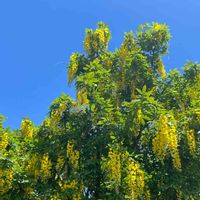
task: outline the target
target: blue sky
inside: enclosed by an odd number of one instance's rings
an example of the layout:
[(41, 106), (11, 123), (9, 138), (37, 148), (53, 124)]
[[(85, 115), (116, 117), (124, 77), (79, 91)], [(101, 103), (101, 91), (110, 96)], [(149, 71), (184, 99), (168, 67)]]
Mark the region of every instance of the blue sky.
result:
[(72, 1), (66, 0), (0, 0), (0, 70), (1, 74), (0, 81), (0, 112), (7, 117), (5, 125), (14, 128), (19, 128), (22, 117), (29, 117), (35, 124), (39, 125), (48, 112), (48, 107), (53, 100), (63, 92), (75, 97), (75, 91), (73, 87), (68, 87), (67, 82), (67, 64), (72, 51), (83, 52), (83, 41), (85, 28), (95, 28), (97, 21), (105, 21), (110, 27), (112, 34), (112, 39), (110, 43), (110, 49), (113, 50), (119, 46), (123, 39), (123, 33), (131, 30), (135, 31), (138, 26), (145, 23), (154, 21), (169, 24), (172, 37), (170, 43), (169, 54), (163, 59), (168, 70), (176, 67), (180, 69), (187, 60), (191, 60), (200, 62), (200, 0), (194, 0), (125, 0), (76, 0)]

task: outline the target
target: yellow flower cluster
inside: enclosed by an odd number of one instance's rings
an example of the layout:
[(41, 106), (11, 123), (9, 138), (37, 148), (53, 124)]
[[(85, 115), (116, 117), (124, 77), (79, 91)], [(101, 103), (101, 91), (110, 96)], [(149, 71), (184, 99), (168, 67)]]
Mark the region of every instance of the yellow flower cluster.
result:
[(196, 91), (198, 91), (196, 87), (192, 86), (193, 87), (187, 88), (187, 94), (191, 99), (195, 99), (198, 98), (198, 92)]
[(60, 180), (59, 185), (62, 191), (66, 190), (67, 189), (71, 189), (75, 190), (78, 189), (78, 184), (76, 180), (69, 180), (65, 182), (61, 182)]
[(150, 200), (151, 199), (151, 195), (150, 190), (148, 190), (146, 189), (144, 193), (144, 197), (146, 197), (143, 199), (147, 200)]
[(85, 50), (88, 54), (95, 53), (93, 52), (97, 51), (99, 45), (98, 42), (98, 37), (95, 32), (93, 32), (87, 35), (86, 36), (84, 42), (84, 46)]
[(42, 156), (42, 157), (35, 154), (32, 155), (30, 160), (28, 162), (26, 169), (28, 172), (30, 174), (36, 177), (41, 177), (42, 180), (45, 181), (49, 178), (51, 177), (51, 170), (52, 164), (49, 158), (49, 155), (47, 153)]
[(51, 177), (51, 170), (52, 164), (49, 158), (49, 156), (47, 153), (43, 155), (41, 161), (41, 167), (40, 172), (42, 179), (42, 180), (46, 181), (47, 179)]
[(105, 28), (100, 28), (96, 29), (96, 31), (95, 32), (98, 37), (100, 41), (100, 43), (102, 43), (107, 49), (107, 44), (109, 37), (108, 39), (109, 34), (109, 30), (108, 27), (103, 27)]
[(65, 161), (63, 156), (59, 156), (57, 159), (57, 161), (56, 168), (57, 172), (61, 172), (62, 169), (64, 165)]
[(51, 120), (51, 125), (55, 125), (56, 124), (60, 121), (64, 111), (65, 111), (67, 107), (65, 103), (62, 102), (60, 103), (58, 108), (54, 110), (52, 110), (50, 118)]
[(153, 141), (153, 150), (154, 152), (160, 160), (163, 160), (165, 157), (167, 152), (168, 138), (168, 118), (166, 116), (162, 115), (161, 114), (159, 121), (159, 126), (156, 136), (153, 140), (152, 143)]
[(59, 181), (58, 183), (60, 187), (61, 191), (66, 192), (66, 190), (70, 190), (70, 192), (72, 196), (70, 198), (65, 196), (65, 199), (77, 200), (81, 200), (81, 198), (82, 200), (81, 195), (83, 191), (83, 186), (81, 182), (80, 184), (75, 180), (68, 180), (66, 181)]
[[(127, 174), (126, 181), (128, 193), (129, 198), (132, 199), (136, 200), (139, 199), (140, 196), (143, 195), (145, 186), (145, 174), (143, 170), (141, 169), (139, 164), (134, 162), (130, 160), (129, 159), (127, 166)], [(146, 195), (148, 196), (151, 194), (149, 193)]]
[(121, 59), (125, 59), (127, 57), (128, 53), (128, 49), (126, 45), (124, 44), (122, 44), (120, 51), (120, 57)]
[(102, 164), (102, 168), (106, 173), (109, 185), (108, 186), (109, 189), (115, 189), (116, 193), (120, 192), (119, 191), (119, 187), (122, 186), (124, 187), (126, 194), (126, 196), (130, 199), (139, 200), (141, 197), (147, 200), (150, 200), (151, 198), (150, 192), (148, 188), (145, 184), (145, 172), (143, 171), (138, 163), (132, 160), (132, 159), (127, 151), (123, 152), (123, 153), (115, 149), (111, 148), (110, 147), (108, 154), (108, 158), (102, 158), (103, 163)]
[(157, 41), (155, 42), (161, 42), (163, 38), (164, 34), (162, 33), (165, 33), (167, 29), (167, 26), (165, 25), (160, 24), (156, 23), (154, 23), (152, 29), (152, 34), (153, 34)]
[(159, 31), (163, 29), (163, 25), (156, 23), (153, 25), (153, 29), (156, 31)]
[(32, 138), (34, 130), (34, 126), (32, 122), (28, 119), (24, 119), (23, 121), (22, 119), (21, 128), (21, 132), (23, 136), (28, 138)]
[(0, 195), (2, 195), (9, 191), (10, 187), (11, 189), (13, 178), (13, 174), (14, 174), (12, 170), (10, 169), (0, 169)]
[(108, 154), (108, 158), (109, 158), (108, 162), (108, 166), (110, 170), (111, 174), (109, 175), (111, 175), (111, 179), (112, 179), (117, 183), (115, 184), (119, 184), (121, 180), (121, 163), (120, 156), (121, 154), (116, 151), (115, 151), (111, 149), (110, 150)]
[(38, 177), (40, 173), (39, 167), (40, 161), (40, 157), (37, 155), (35, 154), (34, 153), (28, 161), (26, 169), (28, 172), (30, 174), (36, 177)]
[(143, 114), (141, 109), (137, 109), (135, 118), (134, 119), (134, 125), (131, 129), (131, 131), (134, 131), (136, 135), (139, 134), (140, 130), (140, 126), (143, 121)]
[(105, 43), (106, 41), (105, 33), (104, 30), (100, 29), (98, 29), (96, 30), (96, 34), (97, 34), (100, 41), (100, 42)]
[(72, 200), (81, 200), (81, 195), (79, 194), (75, 194), (72, 196)]
[(87, 92), (84, 90), (79, 90), (77, 93), (77, 103), (79, 106), (82, 105), (86, 105), (90, 102), (89, 101), (87, 97)]
[(176, 128), (175, 125), (171, 125), (173, 126), (169, 127), (169, 138), (168, 136), (169, 141), (167, 142), (169, 142), (168, 147), (170, 151), (172, 158), (173, 165), (176, 169), (181, 170), (181, 162), (179, 153), (178, 148), (178, 141), (176, 132)]
[(108, 179), (113, 185), (117, 193), (118, 191), (118, 189), (121, 182), (121, 153), (114, 149), (110, 148), (108, 154), (108, 158), (105, 163), (104, 169), (107, 173), (107, 177)]
[(0, 151), (4, 151), (6, 148), (8, 144), (8, 133), (4, 132), (3, 133), (0, 137)]
[(166, 74), (165, 68), (162, 61), (160, 59), (156, 62), (156, 66), (157, 70), (161, 77), (164, 77)]
[(90, 35), (86, 35), (84, 42), (84, 48), (87, 53), (90, 53), (91, 49), (90, 51), (91, 48), (90, 45), (91, 47), (91, 39)]
[(152, 142), (153, 146), (153, 150), (156, 155), (158, 158), (158, 159), (162, 160), (166, 157), (168, 152), (170, 153), (172, 157), (173, 165), (176, 169), (180, 170), (181, 168), (181, 162), (178, 149), (178, 141), (176, 131), (176, 127), (174, 124), (170, 126), (169, 124), (168, 117), (164, 115), (161, 115), (159, 119), (159, 126), (155, 137)]
[(181, 191), (177, 191), (176, 194), (177, 200), (182, 200), (182, 198), (183, 196)]
[(194, 130), (192, 129), (193, 130), (188, 130), (187, 133), (187, 141), (189, 148), (190, 153), (193, 154), (194, 154), (196, 147), (196, 140), (195, 139)]
[(69, 141), (67, 145), (67, 153), (66, 151), (67, 155), (67, 159), (68, 157), (70, 162), (72, 166), (72, 167), (74, 170), (78, 169), (79, 157), (80, 157), (79, 152), (78, 150), (74, 150), (74, 143), (73, 141)]
[(123, 61), (128, 57), (129, 53), (135, 51), (133, 52), (137, 52), (139, 50), (137, 45), (131, 32), (130, 32), (126, 34), (125, 34), (123, 43), (122, 43), (119, 53), (119, 55), (121, 59), (121, 61)]
[(57, 124), (60, 120), (60, 113), (58, 109), (56, 109), (52, 111), (51, 114), (50, 119), (51, 119), (50, 123), (51, 121), (51, 125)]
[(29, 186), (24, 189), (27, 197), (29, 199), (33, 199), (34, 195), (34, 189), (31, 187)]
[(142, 115), (142, 111), (143, 110), (139, 109), (137, 111), (137, 119), (139, 123), (142, 121), (142, 117), (143, 113)]
[(94, 51), (97, 50), (98, 47), (105, 49), (108, 47), (108, 42), (110, 38), (110, 34), (109, 30), (107, 26), (101, 24), (95, 31), (90, 30), (86, 35), (85, 37), (84, 44), (84, 48), (87, 53), (90, 54)]
[(46, 118), (43, 122), (43, 126), (47, 128), (48, 127), (50, 127), (51, 121), (49, 118), (47, 120)]
[(79, 64), (78, 61), (78, 55), (80, 54), (74, 53), (73, 53), (70, 58), (70, 62), (68, 70), (68, 82), (70, 83), (74, 80), (76, 73), (78, 69)]

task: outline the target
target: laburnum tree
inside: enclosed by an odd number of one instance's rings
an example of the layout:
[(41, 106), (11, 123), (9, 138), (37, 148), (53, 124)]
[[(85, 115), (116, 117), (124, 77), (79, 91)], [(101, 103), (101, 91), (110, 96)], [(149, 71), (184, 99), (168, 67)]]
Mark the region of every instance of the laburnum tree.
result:
[(166, 73), (162, 59), (168, 52), (168, 45), (170, 37), (169, 30), (165, 24), (153, 23), (140, 26), (135, 34), (129, 32), (124, 34), (124, 39), (120, 47), (113, 52), (108, 50), (108, 45), (112, 35), (107, 25), (100, 22), (95, 30), (87, 29), (84, 41), (84, 54), (72, 53), (68, 67), (68, 84), (75, 83), (78, 98), (74, 100), (64, 93), (52, 103), (49, 109), (49, 114), (40, 126), (35, 127), (33, 123), (27, 118), (23, 119), (20, 130), (13, 131), (3, 128), (3, 117), (0, 118), (0, 199), (27, 200), (64, 200), (99, 199), (121, 200), (125, 199), (138, 200), (200, 200), (200, 78), (200, 64), (192, 62), (187, 62), (182, 71), (172, 70)]

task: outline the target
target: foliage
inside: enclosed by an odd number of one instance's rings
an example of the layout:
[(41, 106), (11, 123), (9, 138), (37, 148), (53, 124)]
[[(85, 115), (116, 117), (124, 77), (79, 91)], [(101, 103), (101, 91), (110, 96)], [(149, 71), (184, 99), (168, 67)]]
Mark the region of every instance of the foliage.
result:
[(107, 25), (101, 22), (97, 26), (96, 30), (87, 29), (84, 42), (85, 54), (73, 53), (68, 66), (68, 84), (75, 82), (77, 93), (77, 99), (73, 100), (67, 95), (63, 94), (52, 103), (49, 109), (49, 114), (40, 126), (34, 127), (33, 123), (27, 118), (23, 119), (20, 130), (11, 131), (3, 127), (3, 116), (0, 116), (0, 195), (1, 199), (8, 199), (25, 200), (29, 199), (54, 200), (102, 199), (163, 200), (199, 199), (200, 191), (200, 162), (199, 158), (200, 154), (200, 67), (199, 63), (187, 62), (181, 73), (174, 69), (166, 74), (162, 58), (167, 53), (170, 36), (168, 27), (164, 24), (153, 23), (140, 26), (135, 35), (131, 32), (125, 34), (121, 47), (113, 52), (108, 51), (108, 44), (111, 37), (110, 31)]

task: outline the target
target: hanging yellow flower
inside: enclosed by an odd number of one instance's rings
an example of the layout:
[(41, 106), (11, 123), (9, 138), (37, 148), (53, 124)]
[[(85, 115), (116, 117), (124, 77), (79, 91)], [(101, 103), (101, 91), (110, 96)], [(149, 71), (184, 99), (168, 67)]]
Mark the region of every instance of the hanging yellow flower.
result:
[(10, 189), (12, 185), (13, 177), (14, 174), (12, 170), (10, 169), (0, 169), (0, 195), (2, 195), (9, 191), (9, 189)]
[(63, 156), (59, 156), (57, 159), (57, 161), (56, 168), (57, 172), (61, 172), (62, 167), (63, 168), (65, 161)]
[(178, 142), (177, 138), (176, 129), (175, 125), (171, 125), (173, 126), (168, 127), (168, 147), (170, 151), (172, 158), (173, 165), (175, 168), (180, 170), (181, 168), (181, 162), (178, 150)]
[(26, 169), (28, 173), (36, 178), (40, 178), (44, 181), (51, 177), (51, 172), (52, 164), (50, 159), (48, 153), (45, 154), (41, 156), (34, 154), (33, 154), (29, 160), (28, 160)]
[(164, 159), (167, 155), (168, 151), (171, 154), (173, 165), (176, 169), (181, 170), (181, 162), (178, 149), (178, 140), (177, 136), (176, 131), (175, 121), (171, 115), (171, 117), (174, 124), (170, 125), (169, 124), (168, 117), (165, 115), (161, 115), (159, 119), (159, 124), (157, 132), (152, 142), (153, 148), (154, 153), (155, 153), (159, 160), (164, 160)]
[(40, 173), (43, 181), (45, 181), (49, 178), (51, 177), (51, 170), (52, 164), (50, 158), (49, 160), (49, 156), (47, 152), (46, 154), (43, 155), (41, 159), (41, 164)]
[[(73, 179), (71, 180), (63, 180), (58, 182), (58, 184), (62, 192), (70, 191), (70, 195), (71, 194), (69, 199), (75, 200), (79, 200), (83, 199), (81, 197), (83, 193), (84, 187), (83, 188), (83, 183), (81, 182), (76, 181), (78, 180)], [(68, 199), (68, 197), (65, 198)]]
[(101, 43), (105, 43), (106, 41), (105, 32), (104, 31), (106, 30), (101, 29), (97, 29), (95, 33), (97, 34), (99, 39)]
[(80, 157), (79, 152), (78, 150), (74, 150), (74, 143), (73, 141), (69, 141), (67, 145), (67, 150), (66, 155), (67, 153), (67, 158), (69, 158), (69, 160), (73, 169), (73, 170), (77, 170), (78, 169), (79, 157)]
[(84, 44), (84, 48), (87, 53), (89, 54), (91, 51), (91, 37), (89, 34), (85, 36)]
[(122, 44), (122, 46), (120, 50), (120, 57), (121, 59), (125, 59), (127, 57), (128, 53), (128, 49), (126, 45)]
[(160, 59), (156, 62), (156, 66), (157, 70), (161, 77), (164, 77), (166, 74), (165, 68), (162, 61)]
[(29, 186), (24, 189), (26, 194), (26, 197), (29, 199), (33, 199), (34, 197), (34, 188), (33, 188), (30, 186)]
[(72, 200), (81, 200), (81, 195), (79, 194), (75, 194), (72, 196)]
[(134, 51), (135, 52), (137, 52), (139, 49), (137, 45), (135, 39), (134, 41), (134, 36), (132, 32), (127, 32), (129, 33), (125, 33), (124, 38), (124, 40), (119, 51), (119, 55), (120, 59), (122, 62), (127, 58), (130, 53)]
[(181, 191), (178, 191), (176, 192), (177, 200), (182, 200), (183, 195)]
[(51, 125), (57, 124), (60, 120), (60, 113), (58, 109), (56, 109), (51, 112), (50, 121), (51, 121)]
[(62, 102), (60, 104), (59, 102), (58, 108), (57, 108), (53, 110), (52, 111), (50, 117), (50, 121), (51, 125), (55, 125), (56, 124), (60, 121), (64, 111), (65, 111), (67, 107), (66, 103)]
[(94, 54), (100, 51), (100, 50), (104, 50), (108, 47), (108, 43), (110, 39), (111, 35), (110, 34), (109, 28), (103, 23), (99, 23), (96, 30), (91, 30), (91, 29), (86, 31), (86, 34), (84, 42), (84, 48), (87, 54)]
[(100, 46), (104, 49), (106, 49), (108, 45), (109, 40), (111, 36), (110, 37), (110, 32), (108, 26), (101, 22), (97, 24), (99, 25), (98, 26), (95, 32), (95, 34), (96, 34), (100, 44), (98, 45)]
[(108, 168), (111, 180), (112, 180), (116, 183), (117, 187), (120, 183), (121, 179), (121, 161), (120, 156), (122, 155), (118, 152), (112, 149), (110, 149), (108, 153), (108, 157), (107, 168)]
[(143, 114), (141, 109), (138, 109), (136, 112), (136, 117), (134, 118), (134, 122), (139, 125), (140, 125), (143, 119)]
[(79, 90), (77, 93), (77, 102), (78, 106), (85, 105), (86, 105), (90, 102), (89, 101), (87, 97), (87, 93), (86, 90), (82, 89), (83, 90)]
[(79, 59), (80, 55), (77, 53), (72, 53), (71, 58), (70, 56), (70, 61), (68, 69), (68, 83), (70, 84), (74, 79), (76, 75), (78, 69), (79, 63)]
[(0, 134), (0, 151), (4, 151), (8, 145), (8, 133), (7, 132), (3, 132), (1, 136)]
[(51, 121), (49, 118), (45, 119), (43, 122), (43, 126), (47, 128), (48, 127), (50, 127)]
[(196, 140), (195, 139), (194, 130), (192, 129), (193, 130), (188, 130), (187, 133), (187, 141), (189, 148), (190, 153), (193, 154), (194, 154), (196, 147)]
[[(125, 179), (127, 186), (127, 195), (128, 195), (130, 199), (138, 200), (140, 196), (144, 194), (145, 182), (145, 174), (143, 170), (140, 167), (139, 163), (135, 163), (135, 162), (129, 159), (128, 163), (127, 164), (127, 177)], [(150, 194), (150, 193), (146, 195), (149, 196)]]
[(61, 189), (62, 191), (63, 189), (63, 191), (67, 189), (74, 189), (72, 190), (78, 189), (78, 184), (76, 180), (69, 180), (65, 182), (61, 182), (60, 180), (59, 185)]
[(38, 155), (35, 154), (31, 155), (31, 156), (27, 163), (26, 169), (29, 174), (32, 175), (37, 178), (38, 176), (39, 178), (40, 171), (39, 167), (40, 163), (40, 157)]
[(168, 120), (166, 116), (165, 115), (161, 115), (159, 119), (159, 126), (156, 136), (153, 140), (152, 142), (153, 144), (153, 150), (154, 152), (160, 160), (163, 160), (165, 157), (167, 153), (167, 146), (166, 146), (168, 142), (167, 143), (168, 139)]
[(163, 25), (158, 23), (155, 23), (153, 26), (154, 31), (159, 31), (163, 29)]
[(21, 131), (23, 136), (28, 138), (32, 138), (34, 130), (34, 126), (33, 122), (32, 122), (28, 119), (23, 119), (21, 125)]
[(150, 190), (146, 189), (144, 193), (145, 200), (150, 200), (151, 199), (151, 195)]

